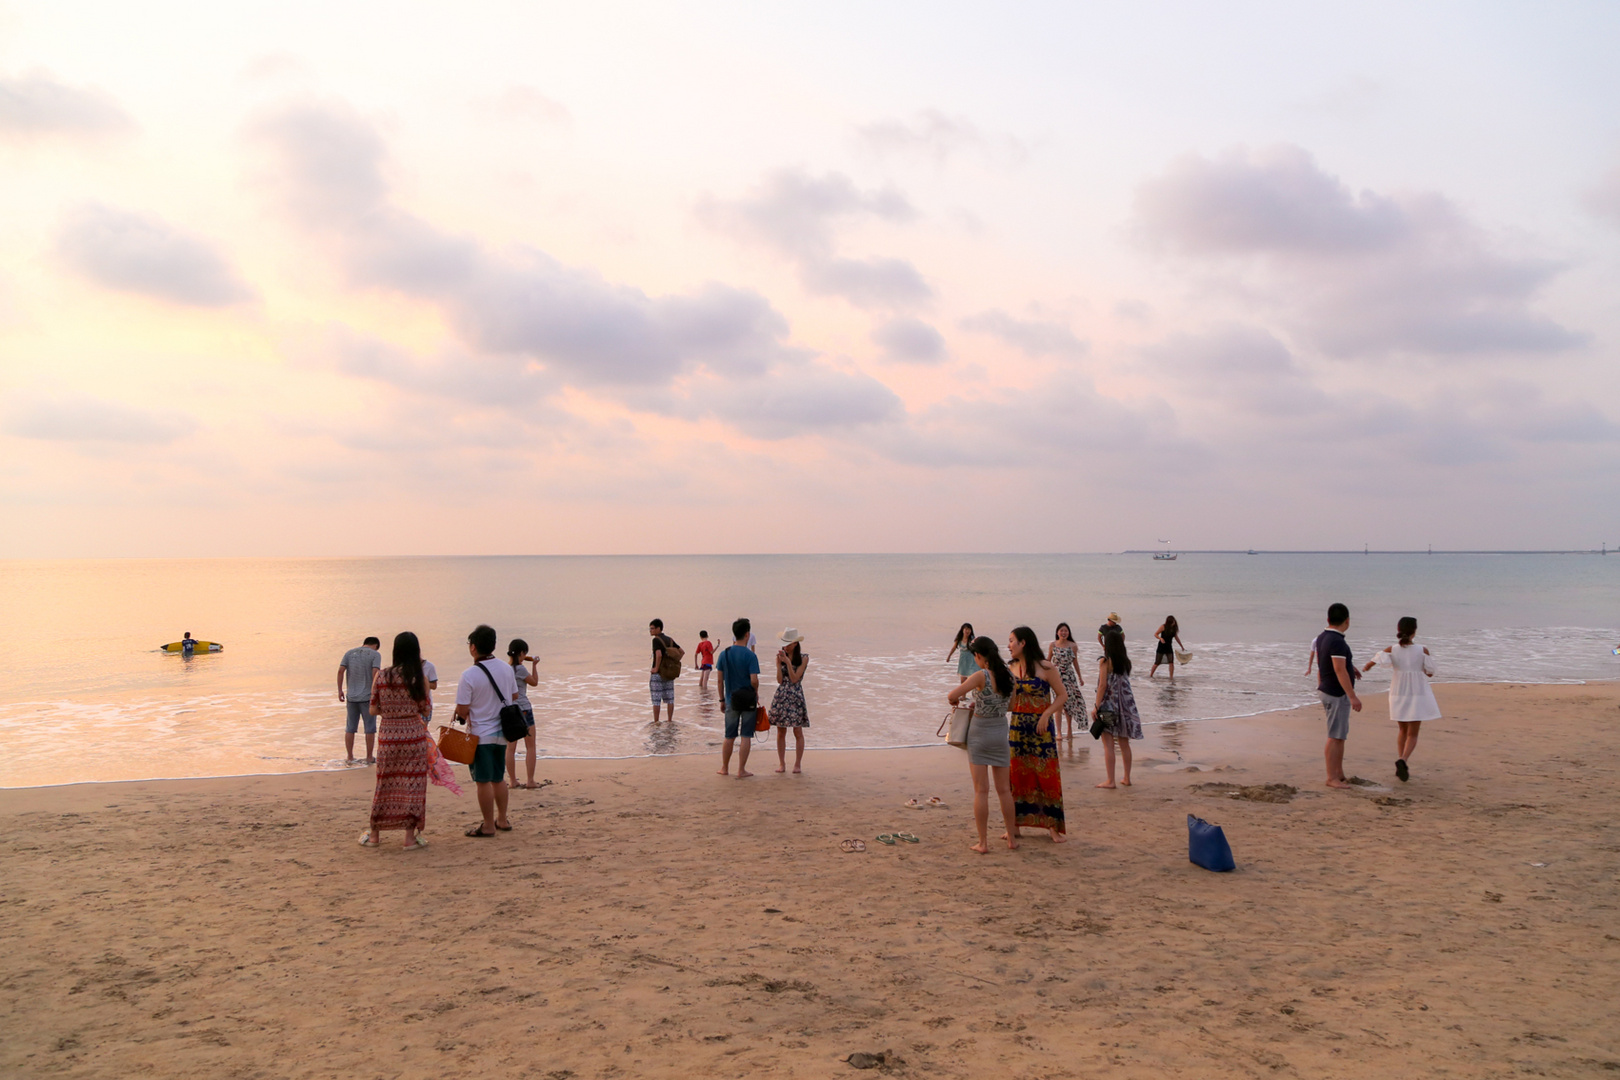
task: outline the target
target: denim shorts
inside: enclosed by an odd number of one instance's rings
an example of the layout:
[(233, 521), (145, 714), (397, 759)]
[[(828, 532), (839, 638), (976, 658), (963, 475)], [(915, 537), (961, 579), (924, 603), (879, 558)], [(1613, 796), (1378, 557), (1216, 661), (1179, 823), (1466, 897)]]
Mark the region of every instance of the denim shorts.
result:
[(346, 733), (355, 734), (363, 717), (365, 734), (376, 734), (376, 719), (369, 709), (369, 700), (356, 701), (351, 699), (346, 702), (347, 710)]
[(470, 767), (472, 780), (476, 783), (500, 783), (505, 777), (506, 745), (483, 743), (476, 748), (474, 759)]
[(1351, 707), (1348, 695), (1336, 696), (1319, 692), (1328, 723), (1327, 738), (1337, 740), (1347, 740), (1349, 732)]
[(536, 725), (534, 713), (531, 706), (520, 702), (519, 706), (532, 735)]
[(740, 714), (735, 710), (728, 708), (724, 715), (724, 737), (728, 740), (740, 738), (751, 740), (756, 733), (757, 719), (757, 708), (746, 710)]

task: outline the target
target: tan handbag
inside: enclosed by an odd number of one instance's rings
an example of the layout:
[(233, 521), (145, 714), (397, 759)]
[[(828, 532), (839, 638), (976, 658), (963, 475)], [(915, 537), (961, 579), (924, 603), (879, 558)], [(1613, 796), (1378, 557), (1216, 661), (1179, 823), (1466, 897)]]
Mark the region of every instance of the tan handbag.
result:
[[(948, 745), (966, 748), (971, 722), (973, 707), (971, 702), (955, 705), (944, 719), (936, 732), (936, 736), (945, 735)], [(946, 734), (947, 725), (950, 733)]]
[(479, 742), (478, 738), (467, 731), (441, 725), (439, 729), (440, 733), (437, 746), (441, 754), (446, 760), (465, 765), (472, 765)]

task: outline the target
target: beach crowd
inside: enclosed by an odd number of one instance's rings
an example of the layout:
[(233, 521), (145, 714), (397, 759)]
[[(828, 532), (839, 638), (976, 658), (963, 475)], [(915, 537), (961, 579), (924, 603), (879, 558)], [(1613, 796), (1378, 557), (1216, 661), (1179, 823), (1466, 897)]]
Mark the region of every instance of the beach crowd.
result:
[[(1105, 777), (1096, 788), (1131, 787), (1132, 743), (1144, 737), (1132, 685), (1133, 666), (1120, 616), (1113, 612), (1098, 627), (1094, 698), (1088, 711), (1079, 646), (1068, 623), (1059, 623), (1045, 647), (1028, 625), (1010, 630), (1004, 647), (963, 622), (945, 658), (956, 663), (957, 684), (948, 689), (950, 742), (966, 751), (973, 790), (974, 852), (988, 854), (991, 793), (999, 804), (1007, 849), (1018, 849), (1026, 829), (1045, 833), (1056, 844), (1066, 840), (1058, 739), (1074, 739), (1076, 726), (1102, 744)], [(422, 657), (418, 636), (408, 631), (396, 635), (386, 668), (376, 636), (343, 654), (337, 673), (338, 700), (346, 705), (346, 763), (355, 766), (354, 739), (363, 728), (367, 764), (377, 766), (370, 826), (360, 837), (361, 846), (378, 847), (383, 831), (403, 830), (406, 850), (425, 849), (426, 795), (430, 782), (461, 793), (452, 762), (467, 766), (482, 818), (464, 832), (468, 838), (491, 838), (513, 828), (507, 814), (510, 788), (536, 789), (536, 721), (527, 688), (539, 685), (538, 660), (521, 637), (509, 640), (504, 659), (496, 659), (496, 630), (481, 624), (466, 637), (470, 663), (457, 682), (454, 714), (437, 741), (429, 734), (438, 671)], [(809, 714), (803, 685), (810, 659), (796, 627), (782, 630), (774, 659), (775, 689), (768, 706), (761, 703), (759, 642), (747, 617), (731, 623), (731, 644), (720, 648), (701, 630), (690, 668), (699, 673), (699, 696), (712, 692), (725, 720), (719, 775), (747, 780), (753, 740), (775, 729), (778, 773), (788, 773), (788, 732), (793, 734), (792, 774), (802, 774)], [(1362, 709), (1355, 682), (1379, 662), (1391, 665), (1390, 716), (1397, 725), (1396, 776), (1407, 782), (1422, 723), (1441, 716), (1428, 682), (1435, 673), (1427, 648), (1415, 643), (1417, 619), (1401, 617), (1394, 643), (1357, 668), (1347, 639), (1349, 608), (1337, 602), (1328, 608), (1327, 625), (1312, 642), (1305, 673), (1315, 669), (1328, 732), (1324, 752), (1327, 787), (1350, 787), (1342, 766), (1352, 713)], [(676, 681), (686, 672), (686, 653), (656, 617), (647, 625), (651, 642), (648, 683), (653, 725), (674, 722)], [(1148, 678), (1189, 659), (1175, 616), (1167, 616), (1153, 634), (1155, 656)], [(524, 745), (524, 781), (519, 783), (516, 752)]]

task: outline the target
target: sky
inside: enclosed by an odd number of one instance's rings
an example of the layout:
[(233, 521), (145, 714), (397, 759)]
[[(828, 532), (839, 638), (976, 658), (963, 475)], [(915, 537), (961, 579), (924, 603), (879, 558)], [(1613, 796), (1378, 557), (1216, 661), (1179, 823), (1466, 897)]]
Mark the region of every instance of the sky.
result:
[(809, 552), (1082, 552), (1148, 548), (1376, 549), (1587, 548), (1620, 541), (1620, 195), (1620, 7), (1606, 3), (689, 4), (0, 2), (0, 520), (0, 557)]

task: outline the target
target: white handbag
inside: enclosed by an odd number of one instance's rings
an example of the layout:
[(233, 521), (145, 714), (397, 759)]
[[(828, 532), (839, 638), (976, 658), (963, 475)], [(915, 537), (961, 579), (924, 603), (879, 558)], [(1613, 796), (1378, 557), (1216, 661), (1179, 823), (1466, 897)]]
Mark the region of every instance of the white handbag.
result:
[[(945, 735), (948, 745), (966, 748), (973, 712), (972, 703), (957, 704), (942, 722), (935, 735)], [(947, 724), (950, 730), (946, 735)]]

